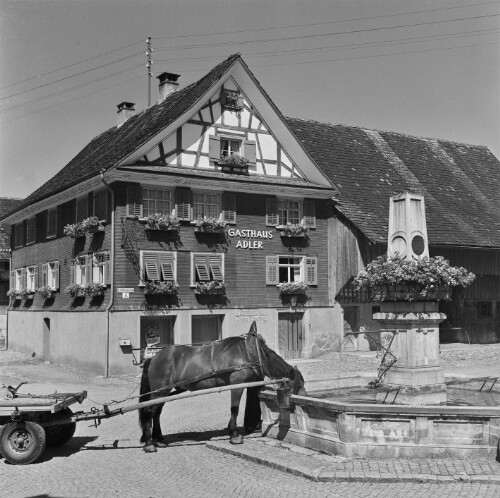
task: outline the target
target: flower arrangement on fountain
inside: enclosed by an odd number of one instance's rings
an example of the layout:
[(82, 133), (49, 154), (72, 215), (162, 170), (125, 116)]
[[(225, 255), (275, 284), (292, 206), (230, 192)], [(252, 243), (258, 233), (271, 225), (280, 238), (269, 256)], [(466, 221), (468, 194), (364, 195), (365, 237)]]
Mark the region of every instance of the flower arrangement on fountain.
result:
[(244, 169), (248, 168), (249, 160), (243, 156), (236, 154), (231, 154), (227, 155), (224, 155), (219, 159), (218, 164), (221, 166), (231, 167), (240, 169)]
[(144, 292), (145, 295), (173, 295), (177, 293), (179, 286), (176, 282), (172, 280), (162, 281), (155, 280), (153, 281), (148, 281), (145, 283)]
[(206, 217), (206, 216), (202, 218), (198, 218), (195, 222), (195, 226), (198, 231), (211, 232), (221, 232), (226, 228), (227, 222), (223, 220), (211, 217)]
[(103, 283), (92, 282), (83, 286), (83, 292), (87, 295), (91, 296), (92, 297), (102, 296), (107, 288), (107, 285)]
[(308, 285), (304, 282), (285, 282), (277, 284), (278, 291), (279, 289), (280, 294), (285, 295), (302, 295), (306, 293), (308, 289)]
[(294, 224), (289, 222), (285, 225), (283, 225), (279, 228), (282, 230), (281, 235), (288, 237), (306, 237), (308, 232), (309, 228), (302, 220), (300, 223)]
[(391, 258), (386, 255), (379, 257), (367, 265), (365, 269), (360, 271), (353, 281), (354, 285), (358, 290), (365, 289), (370, 291), (372, 301), (420, 301), (444, 299), (449, 301), (451, 288), (458, 287), (465, 287), (471, 284), (475, 278), (474, 274), (462, 267), (451, 266), (448, 261), (441, 256), (416, 260), (406, 259), (397, 254)]
[(172, 215), (165, 215), (157, 213), (147, 217), (146, 222), (146, 229), (153, 230), (163, 230), (174, 231), (179, 230), (180, 224), (179, 219)]
[(96, 216), (92, 216), (81, 221), (73, 224), (69, 224), (64, 227), (63, 231), (65, 235), (75, 238), (85, 235), (86, 232), (95, 233), (95, 232), (104, 230), (104, 226), (100, 220)]
[(46, 285), (48, 286), (43, 286), (36, 289), (36, 292), (44, 299), (49, 299), (53, 297), (53, 295), (57, 290), (56, 288)]
[(224, 282), (217, 280), (202, 282), (197, 282), (194, 290), (195, 294), (200, 295), (204, 295), (225, 294), (226, 290), (226, 286), (225, 286)]

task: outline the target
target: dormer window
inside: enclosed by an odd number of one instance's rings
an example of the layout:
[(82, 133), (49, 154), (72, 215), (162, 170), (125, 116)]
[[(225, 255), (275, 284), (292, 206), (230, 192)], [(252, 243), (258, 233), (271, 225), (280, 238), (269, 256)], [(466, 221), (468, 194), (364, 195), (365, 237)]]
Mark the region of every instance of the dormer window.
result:
[(233, 155), (240, 155), (242, 140), (233, 139), (225, 138), (221, 138), (220, 147), (220, 157), (225, 157)]

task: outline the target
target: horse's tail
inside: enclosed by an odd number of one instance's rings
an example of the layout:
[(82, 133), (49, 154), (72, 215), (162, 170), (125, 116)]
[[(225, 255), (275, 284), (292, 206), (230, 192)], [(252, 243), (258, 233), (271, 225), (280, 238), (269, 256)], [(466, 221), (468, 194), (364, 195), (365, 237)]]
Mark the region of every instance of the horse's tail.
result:
[[(140, 387), (140, 402), (147, 401), (150, 399), (150, 395), (148, 393), (150, 392), (150, 388), (148, 372), (151, 360), (149, 357), (143, 364), (143, 370)], [(148, 408), (139, 408), (139, 423), (142, 429), (147, 421), (147, 414)], [(141, 442), (145, 442), (144, 437), (141, 437)]]

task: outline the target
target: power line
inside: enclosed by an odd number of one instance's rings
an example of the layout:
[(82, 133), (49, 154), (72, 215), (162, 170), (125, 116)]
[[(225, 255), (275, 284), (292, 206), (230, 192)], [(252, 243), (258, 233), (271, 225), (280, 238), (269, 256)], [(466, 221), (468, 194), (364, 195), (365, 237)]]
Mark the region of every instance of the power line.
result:
[(142, 53), (137, 53), (115, 60), (115, 61), (103, 64), (90, 69), (79, 72), (44, 84), (9, 95), (5, 97), (0, 98), (0, 101), (4, 100), (26, 93), (57, 83), (78, 76), (109, 66), (109, 65), (118, 63), (131, 58), (136, 57)]
[(182, 50), (196, 48), (204, 48), (228, 45), (243, 45), (257, 43), (267, 43), (277, 41), (286, 41), (299, 39), (324, 37), (329, 36), (333, 36), (371, 32), (393, 29), (398, 29), (408, 27), (414, 27), (426, 25), (432, 25), (445, 23), (496, 17), (500, 16), (500, 14), (489, 14), (487, 15), (451, 19), (436, 21), (431, 21), (391, 26), (352, 30), (330, 33), (305, 35), (301, 35), (285, 37), (272, 38), (264, 40), (248, 40), (242, 41), (220, 42), (211, 44), (189, 45), (178, 47), (173, 47), (169, 48), (165, 47), (156, 48), (157, 51)]
[(60, 95), (67, 93), (71, 91), (108, 78), (118, 75), (137, 68), (142, 66), (142, 64), (123, 70), (119, 71), (103, 77), (93, 80), (89, 82), (83, 83), (59, 92), (54, 93), (46, 96), (30, 100), (23, 103), (17, 104), (0, 110), (0, 112), (4, 112), (10, 110), (35, 102), (41, 101), (55, 96)]
[(484, 6), (494, 4), (498, 4), (498, 1), (493, 1), (489, 2), (485, 2), (467, 5), (441, 8), (409, 12), (374, 16), (356, 18), (333, 21), (326, 21), (314, 23), (290, 25), (274, 27), (251, 29), (232, 31), (213, 32), (200, 34), (191, 34), (160, 37), (154, 37), (155, 40), (176, 39), (191, 37), (197, 37), (232, 34), (239, 34), (249, 32), (253, 33), (280, 29), (284, 29), (304, 27), (312, 27), (322, 25), (328, 25), (348, 22), (352, 22), (366, 20), (370, 20), (400, 16), (451, 10), (480, 6)]
[(68, 65), (55, 69), (21, 80), (9, 84), (4, 86), (0, 87), (2, 89), (15, 85), (23, 83), (30, 80), (39, 78), (45, 76), (54, 72), (57, 72), (70, 67), (104, 56), (143, 42), (135, 42), (130, 44), (111, 50), (107, 52), (90, 57)]

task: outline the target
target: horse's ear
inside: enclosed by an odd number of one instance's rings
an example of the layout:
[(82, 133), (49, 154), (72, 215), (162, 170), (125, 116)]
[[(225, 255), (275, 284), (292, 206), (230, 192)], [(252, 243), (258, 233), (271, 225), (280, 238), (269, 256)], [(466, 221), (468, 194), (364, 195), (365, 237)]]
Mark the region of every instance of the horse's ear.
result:
[(249, 334), (253, 335), (257, 335), (257, 326), (255, 321), (253, 321), (250, 328), (249, 333)]
[(293, 368), (294, 370), (298, 370), (298, 369), (297, 365), (294, 365)]

